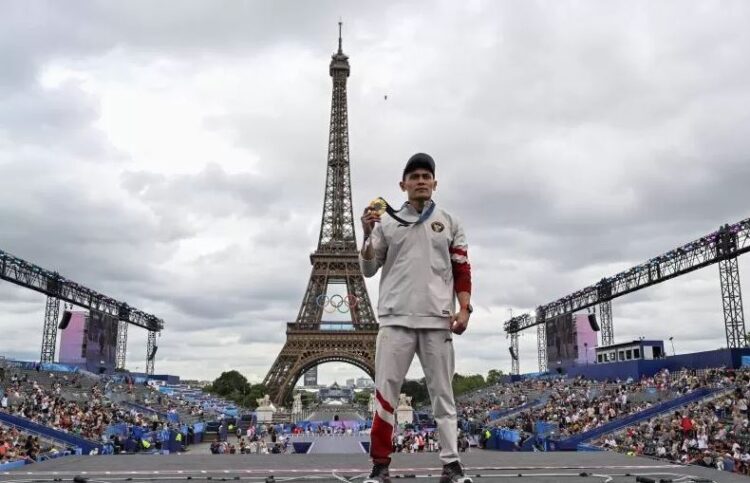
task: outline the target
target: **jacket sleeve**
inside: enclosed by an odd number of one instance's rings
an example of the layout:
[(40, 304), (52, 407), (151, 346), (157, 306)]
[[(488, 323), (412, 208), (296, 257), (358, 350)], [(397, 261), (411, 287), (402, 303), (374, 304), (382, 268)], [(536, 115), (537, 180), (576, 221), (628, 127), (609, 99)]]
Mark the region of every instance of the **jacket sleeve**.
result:
[(449, 248), (454, 282), (454, 289), (456, 293), (463, 292), (471, 292), (472, 286), (471, 271), (471, 267), (468, 256), (468, 245), (462, 224), (458, 221), (454, 222), (453, 239)]
[(360, 251), (359, 261), (362, 272), (365, 277), (369, 278), (375, 275), (379, 269), (384, 263), (387, 251), (387, 244), (383, 232), (381, 223), (377, 223), (366, 243), (371, 244), (373, 248), (374, 254), (373, 258), (369, 260), (363, 259)]

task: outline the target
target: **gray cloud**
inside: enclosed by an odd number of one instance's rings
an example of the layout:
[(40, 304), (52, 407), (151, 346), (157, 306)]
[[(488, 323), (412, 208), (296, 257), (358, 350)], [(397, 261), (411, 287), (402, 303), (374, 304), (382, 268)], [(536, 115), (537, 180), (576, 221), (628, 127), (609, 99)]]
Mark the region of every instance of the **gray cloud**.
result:
[[(528, 310), (709, 232), (720, 224), (746, 217), (748, 139), (745, 133), (750, 103), (747, 21), (750, 11), (746, 3), (617, 3), (441, 2), (428, 11), (413, 3), (281, 2), (181, 2), (177, 9), (146, 2), (9, 2), (0, 23), (0, 156), (0, 247), (164, 318), (168, 325), (159, 343), (158, 368), (191, 377), (212, 377), (235, 365), (256, 379), (262, 378), (284, 341), (285, 324), (296, 316), (310, 271), (308, 255), (316, 246), (323, 195), (330, 101), (329, 55), (335, 46), (335, 20), (345, 17), (345, 50), (351, 57), (349, 100), (354, 213), (379, 194), (395, 202), (403, 197), (397, 184), (404, 161), (415, 151), (432, 152), (438, 164), (436, 201), (461, 217), (466, 225), (475, 275), (475, 314), (470, 332), (457, 342), (459, 371), (485, 373), (490, 367), (509, 368), (506, 339), (500, 328), (510, 309)], [(614, 302), (615, 334), (623, 340), (650, 332), (660, 338), (679, 333), (678, 351), (713, 349), (724, 342), (717, 272), (712, 268)], [(44, 298), (0, 283), (0, 353), (32, 359), (38, 354)], [(133, 135), (150, 116), (120, 100), (144, 96), (192, 108), (185, 114), (222, 150), (206, 152), (184, 169), (180, 155), (205, 152), (178, 119), (140, 137)], [(132, 367), (145, 365), (145, 333), (132, 330), (129, 360)], [(522, 370), (536, 367), (534, 331), (521, 337)], [(332, 378), (359, 371), (330, 367)], [(375, 280), (367, 282), (374, 302), (378, 295)], [(170, 119), (156, 104), (149, 108), (162, 119)]]

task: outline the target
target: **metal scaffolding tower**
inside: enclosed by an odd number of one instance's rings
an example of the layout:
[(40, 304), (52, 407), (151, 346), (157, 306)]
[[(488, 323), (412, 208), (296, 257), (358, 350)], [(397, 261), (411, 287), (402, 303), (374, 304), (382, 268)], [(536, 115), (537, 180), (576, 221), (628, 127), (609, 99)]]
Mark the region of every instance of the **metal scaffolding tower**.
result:
[(537, 326), (537, 334), (538, 356), (538, 362), (539, 372), (543, 373), (547, 372), (548, 368), (547, 361), (547, 351), (546, 328), (546, 323), (542, 323)]
[(747, 346), (747, 339), (746, 335), (737, 255), (739, 238), (742, 234), (741, 230), (726, 225), (719, 229), (718, 242), (716, 246), (716, 256), (720, 258), (719, 267), (720, 282), (727, 344), (728, 348), (739, 348)]
[(612, 315), (612, 304), (611, 300), (607, 300), (599, 304), (599, 312), (601, 336), (601, 340), (602, 346), (606, 346), (614, 344), (614, 339)]
[(116, 354), (116, 370), (125, 370), (126, 362), (127, 343), (128, 331), (128, 322), (121, 320), (118, 323), (118, 330)]
[(60, 300), (55, 296), (48, 294), (46, 304), (45, 315), (40, 363), (53, 363), (55, 356), (57, 332), (58, 328), (58, 323), (60, 304)]
[(156, 348), (156, 338), (157, 332), (153, 331), (148, 331), (147, 348), (147, 353), (146, 372), (149, 376), (154, 374), (154, 364)]
[(510, 340), (511, 338), (511, 345), (510, 349), (512, 361), (512, 366), (511, 373), (515, 375), (520, 375), (519, 356), (519, 332), (511, 333)]

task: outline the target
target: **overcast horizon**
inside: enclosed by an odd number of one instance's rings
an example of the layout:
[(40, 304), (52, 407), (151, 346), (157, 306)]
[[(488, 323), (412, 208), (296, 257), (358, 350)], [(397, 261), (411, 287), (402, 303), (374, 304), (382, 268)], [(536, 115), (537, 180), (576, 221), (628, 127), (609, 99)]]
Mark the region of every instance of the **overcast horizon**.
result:
[[(231, 1), (129, 2), (10, 0), (0, 21), (0, 160), (0, 249), (164, 319), (155, 372), (210, 380), (233, 368), (260, 383), (284, 344), (286, 325), (297, 316), (310, 273), (309, 255), (316, 247), (323, 201), (331, 98), (330, 57), (337, 47), (338, 19), (343, 18), (343, 51), (349, 56), (348, 105), (354, 219), (370, 200), (381, 195), (394, 204), (404, 198), (397, 185), (405, 162), (413, 152), (429, 152), (436, 160), (436, 202), (464, 221), (474, 278), (473, 313), (467, 334), (456, 338), (456, 371), (465, 374), (510, 369), (509, 345), (501, 326), (511, 313), (523, 313), (748, 216), (750, 93), (750, 3), (741, 1), (589, 2), (557, 1), (439, 1), (428, 9), (418, 2), (235, 2)], [(614, 340), (673, 338), (678, 354), (726, 346), (718, 268), (713, 266), (613, 301)], [(0, 356), (36, 361), (40, 353), (45, 297), (0, 280)], [(146, 331), (130, 326), (127, 368), (145, 370)], [(537, 371), (536, 329), (520, 336), (521, 372)], [(326, 384), (365, 374), (343, 363), (321, 365), (320, 380)], [(740, 279), (750, 284), (750, 257), (740, 257)], [(367, 280), (369, 296), (376, 305), (378, 277)], [(422, 376), (416, 362), (408, 376)]]

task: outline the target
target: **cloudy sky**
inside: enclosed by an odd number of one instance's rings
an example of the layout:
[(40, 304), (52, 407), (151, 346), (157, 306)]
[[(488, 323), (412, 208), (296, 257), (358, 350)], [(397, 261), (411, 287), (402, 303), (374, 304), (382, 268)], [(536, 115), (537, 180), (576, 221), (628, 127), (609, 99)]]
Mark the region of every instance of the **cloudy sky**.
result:
[[(0, 32), (0, 248), (165, 319), (156, 369), (192, 378), (213, 378), (232, 367), (260, 382), (284, 343), (285, 322), (295, 319), (310, 272), (308, 255), (316, 247), (323, 196), (331, 84), (327, 64), (335, 48), (338, 17), (344, 20), (344, 48), (353, 66), (348, 84), (353, 192), (356, 212), (378, 194), (395, 202), (402, 196), (397, 185), (404, 161), (417, 150), (433, 154), (437, 164), (437, 202), (463, 219), (469, 237), (476, 311), (468, 331), (457, 344), (457, 371), (465, 373), (511, 368), (502, 321), (549, 301), (748, 215), (750, 96), (750, 3), (743, 1), (608, 2), (462, 1), (424, 2), (55, 1), (4, 1)], [(677, 353), (716, 348), (725, 343), (718, 276), (716, 266), (614, 302), (615, 340), (674, 337)], [(0, 355), (32, 360), (39, 357), (45, 297), (0, 281)], [(144, 370), (146, 332), (132, 327), (127, 367)], [(521, 336), (521, 370), (536, 371), (536, 333)], [(322, 365), (323, 383), (363, 374), (349, 365)], [(742, 259), (739, 266), (745, 281), (750, 280), (750, 261)], [(377, 300), (377, 278), (368, 282), (371, 296)]]

